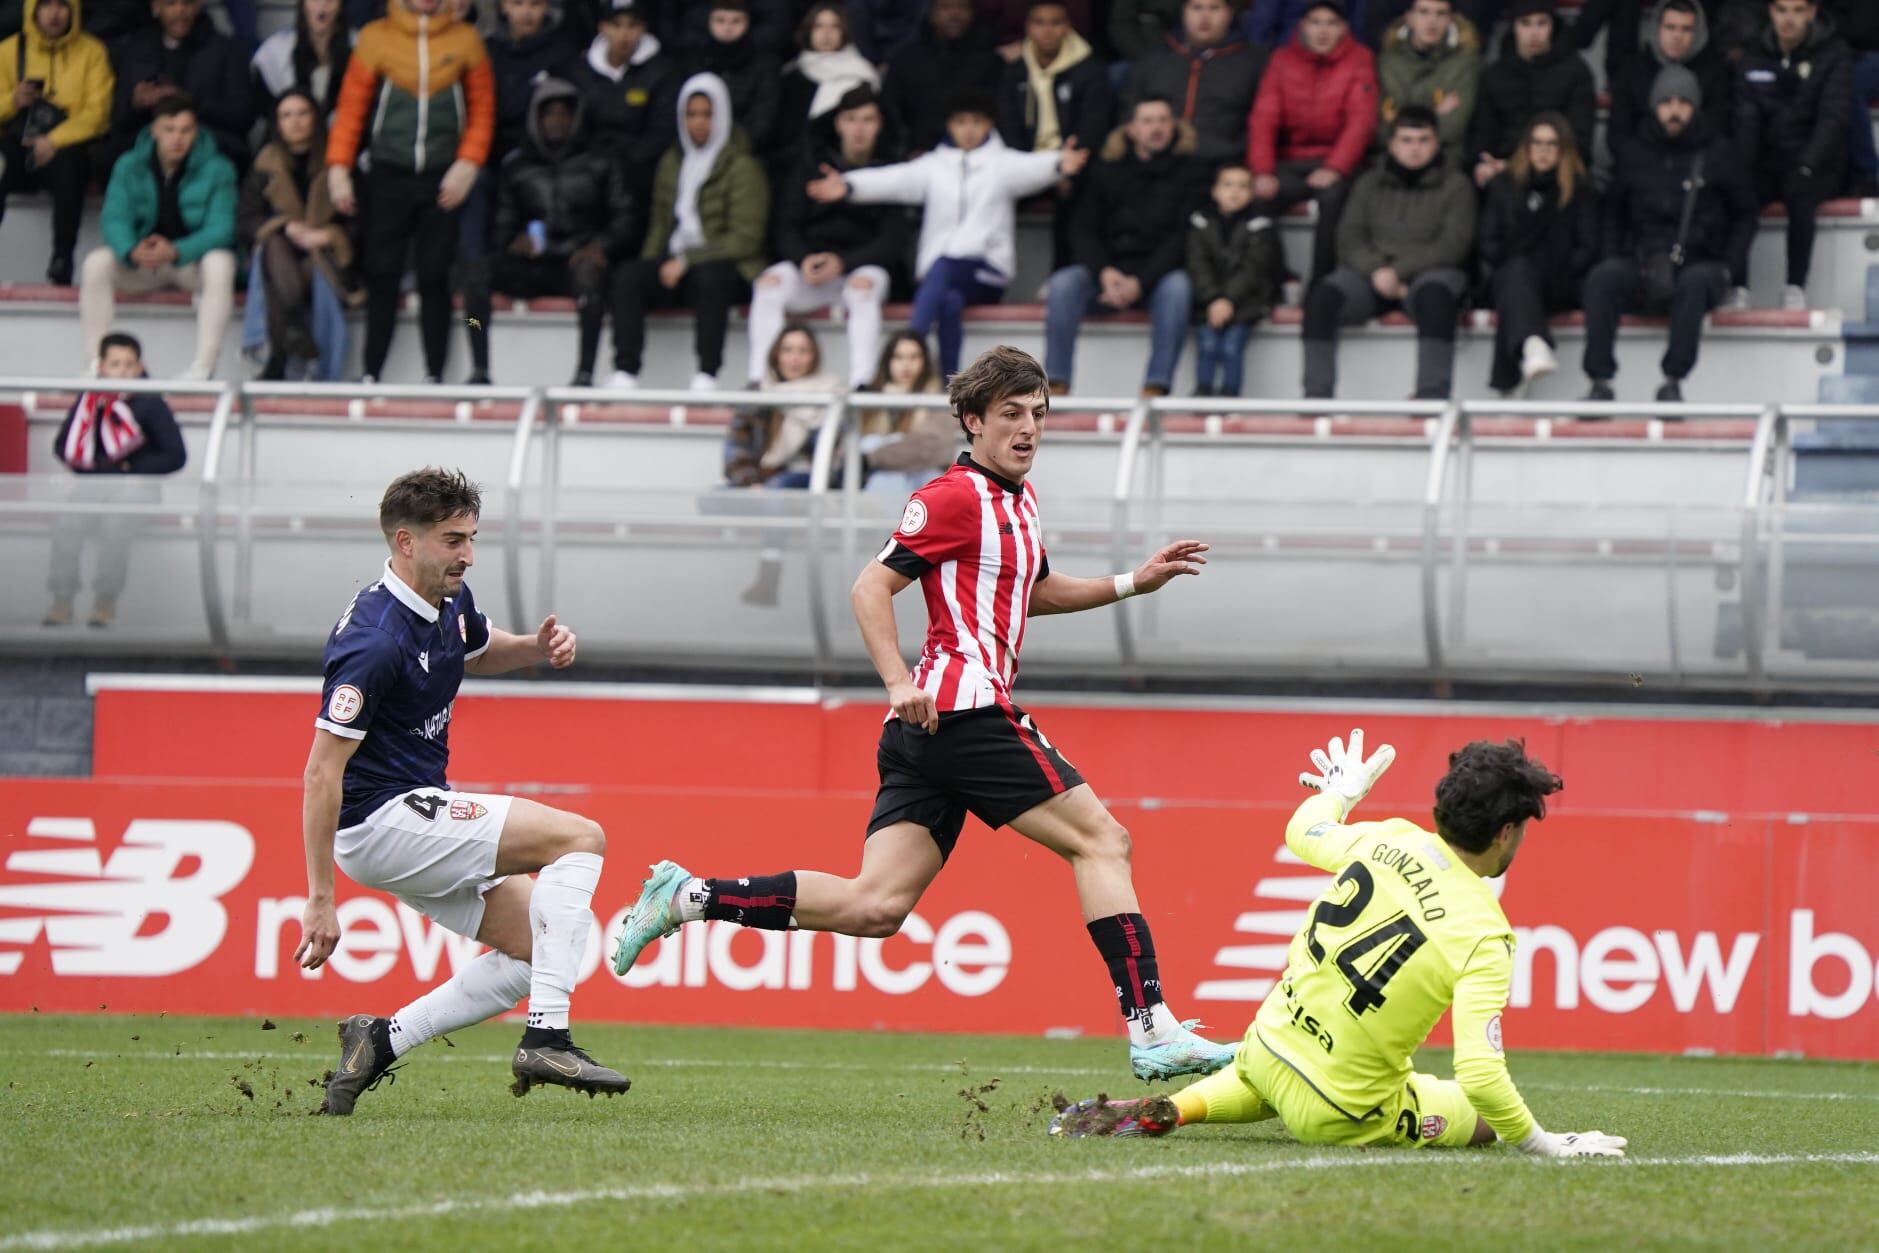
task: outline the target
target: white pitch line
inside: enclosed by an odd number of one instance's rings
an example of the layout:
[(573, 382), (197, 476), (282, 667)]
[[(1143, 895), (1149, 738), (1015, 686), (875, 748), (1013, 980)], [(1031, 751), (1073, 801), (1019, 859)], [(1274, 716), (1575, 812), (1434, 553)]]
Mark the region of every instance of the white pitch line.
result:
[[(468, 1196), (415, 1205), (308, 1210), (282, 1214), (188, 1220), (174, 1224), (68, 1230), (48, 1229), (0, 1236), (0, 1251), (16, 1249), (54, 1250), (194, 1237), (238, 1236), (285, 1228), (322, 1228), (342, 1223), (399, 1221), (464, 1214), (570, 1208), (587, 1204), (682, 1200), (697, 1197), (759, 1193), (799, 1193), (829, 1190), (910, 1190), (1030, 1186), (1069, 1186), (1192, 1178), (1240, 1177), (1272, 1173), (1323, 1170), (1422, 1169), (1479, 1169), (1514, 1159), (1504, 1154), (1352, 1154), (1345, 1155), (1043, 1174), (994, 1172), (974, 1175), (828, 1175), (749, 1179), (726, 1183), (655, 1183), (628, 1187), (557, 1192), (525, 1192), (497, 1198)], [(1828, 1154), (1754, 1154), (1626, 1159), (1593, 1165), (1616, 1169), (1664, 1166), (1720, 1168), (1795, 1165), (1879, 1165), (1879, 1152)], [(1579, 1169), (1584, 1163), (1558, 1162), (1556, 1168)], [(1521, 1165), (1544, 1169), (1546, 1164), (1532, 1160)]]
[[(1516, 1085), (1528, 1090), (1588, 1092), (1638, 1096), (1683, 1096), (1743, 1099), (1845, 1101), (1879, 1101), (1879, 1092), (1799, 1091), (1610, 1085), (1525, 1081)], [(60, 1048), (37, 1050), (0, 1050), (9, 1054), (129, 1061), (246, 1060), (262, 1059), (319, 1061), (323, 1055), (316, 1047), (304, 1052), (185, 1050), (181, 1053), (139, 1052), (112, 1054), (106, 1051)], [(756, 1069), (854, 1073), (853, 1064), (765, 1059), (741, 1060), (649, 1057), (624, 1059), (628, 1071), (636, 1067)], [(971, 1061), (971, 1073), (1117, 1077), (1116, 1069), (1096, 1067), (1005, 1066)], [(510, 1054), (486, 1055), (441, 1048), (425, 1053), (428, 1059), (446, 1062), (505, 1063), (512, 1059)], [(895, 1063), (860, 1067), (865, 1070), (925, 1073), (960, 1073), (957, 1064)]]

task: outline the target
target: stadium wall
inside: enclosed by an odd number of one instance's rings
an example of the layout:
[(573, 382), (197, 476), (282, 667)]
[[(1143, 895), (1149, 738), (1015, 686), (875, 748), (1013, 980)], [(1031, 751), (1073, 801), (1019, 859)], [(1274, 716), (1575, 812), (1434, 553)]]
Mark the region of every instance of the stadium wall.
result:
[[(1283, 850), (1282, 832), (1306, 749), (1358, 724), (1400, 757), (1365, 811), (1423, 816), (1448, 749), (1471, 738), (1521, 736), (1568, 781), (1503, 887), (1521, 943), (1508, 1031), (1518, 1046), (1879, 1058), (1879, 920), (1868, 899), (1879, 874), (1879, 804), (1869, 792), (1879, 721), (1850, 718), (1609, 712), (1544, 715), (1517, 708), (1331, 704), (1231, 707), (1067, 704), (1037, 699), (1037, 721), (1105, 795), (1135, 836), (1137, 877), (1175, 1006), (1236, 1035), (1270, 986), (1306, 904), (1330, 881)], [(0, 1009), (296, 1013), (388, 1011), (475, 951), (379, 894), (341, 888), (346, 938), (328, 973), (309, 978), (291, 965), (303, 888), (298, 781), (317, 689), (300, 681), (159, 679), (98, 688), (92, 780), (9, 780), (0, 787)], [(797, 692), (726, 693), (469, 684), (453, 724), (457, 787), (519, 790), (594, 816), (609, 831), (609, 858), (595, 910), (610, 931), (648, 862), (669, 855), (706, 874), (855, 864), (870, 786), (880, 702)], [(1088, 948), (1064, 870), (1044, 851), (971, 823), (951, 864), (899, 936), (885, 942), (693, 927), (656, 949), (623, 981), (601, 967), (601, 933), (591, 942), (576, 1013), (604, 1020), (934, 1031), (1116, 1033), (1113, 999)]]

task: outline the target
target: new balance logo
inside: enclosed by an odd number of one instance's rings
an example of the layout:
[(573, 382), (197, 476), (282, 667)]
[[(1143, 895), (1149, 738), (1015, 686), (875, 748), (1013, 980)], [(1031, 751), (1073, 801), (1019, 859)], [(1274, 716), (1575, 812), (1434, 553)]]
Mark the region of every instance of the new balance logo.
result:
[[(41, 912), (0, 916), (0, 976), (17, 973), (26, 955), (18, 948), (45, 939), (54, 974), (77, 976), (164, 976), (193, 968), (216, 950), (227, 931), (227, 913), (219, 898), (243, 881), (254, 860), (254, 838), (245, 827), (226, 821), (137, 819), (128, 824), (119, 847), (106, 860), (98, 849), (94, 822), (85, 818), (33, 818), (25, 829), (28, 840), (63, 842), (19, 848), (5, 860), (6, 881), (0, 884), (0, 909)], [(198, 863), (192, 873), (178, 877), (177, 870), (190, 859)], [(144, 934), (156, 918), (164, 925)]]

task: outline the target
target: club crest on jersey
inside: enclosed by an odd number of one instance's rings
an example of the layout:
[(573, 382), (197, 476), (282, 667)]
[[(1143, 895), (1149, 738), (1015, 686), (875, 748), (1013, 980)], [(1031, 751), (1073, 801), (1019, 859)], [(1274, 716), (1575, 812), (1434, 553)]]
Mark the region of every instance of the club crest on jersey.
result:
[(925, 527), (928, 517), (927, 508), (922, 500), (910, 499), (904, 511), (899, 528), (900, 533), (904, 535), (915, 535)]
[(1497, 1053), (1503, 1052), (1503, 1044), (1502, 1021), (1501, 1015), (1496, 1014), (1487, 1023), (1485, 1029), (1485, 1036), (1490, 1047)]
[(1420, 1137), (1424, 1141), (1438, 1139), (1446, 1130), (1448, 1126), (1448, 1120), (1443, 1116), (1435, 1114), (1428, 1114), (1421, 1120)]
[(448, 811), (450, 817), (455, 820), (465, 821), (479, 819), (485, 816), (488, 812), (485, 806), (473, 801), (463, 799), (451, 800)]
[(328, 716), (334, 723), (349, 724), (359, 715), (363, 706), (363, 693), (356, 687), (349, 684), (343, 684), (334, 689), (329, 699)]

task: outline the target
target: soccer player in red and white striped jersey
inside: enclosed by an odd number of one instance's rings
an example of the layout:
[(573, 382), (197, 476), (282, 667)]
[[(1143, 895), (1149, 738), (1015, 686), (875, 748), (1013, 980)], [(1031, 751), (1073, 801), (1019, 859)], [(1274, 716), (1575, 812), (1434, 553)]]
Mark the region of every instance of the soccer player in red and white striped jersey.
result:
[[(951, 402), (970, 444), (953, 467), (912, 495), (894, 535), (858, 578), (850, 597), (864, 641), (892, 705), (877, 750), (879, 785), (860, 868), (851, 879), (816, 871), (701, 879), (669, 860), (656, 864), (615, 945), (613, 970), (624, 975), (647, 945), (690, 921), (721, 920), (764, 929), (806, 928), (866, 937), (892, 936), (945, 864), (969, 811), (993, 828), (1007, 825), (1069, 861), (1089, 933), (1107, 967), (1130, 1033), (1131, 1067), (1143, 1079), (1212, 1072), (1230, 1063), (1236, 1049), (1200, 1038), (1165, 1005), (1150, 929), (1139, 909), (1131, 877), (1129, 835), (1011, 696), (1028, 616), (1092, 609), (1159, 589), (1179, 575), (1199, 575), (1207, 545), (1185, 540), (1167, 546), (1132, 573), (1086, 580), (1050, 570), (1035, 491), (1027, 482), (1050, 408), (1045, 375), (1034, 358), (1002, 346), (984, 354), (951, 382)], [(891, 599), (918, 580), (930, 615), (920, 662), (910, 671), (901, 654)]]

